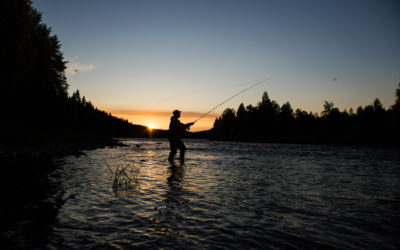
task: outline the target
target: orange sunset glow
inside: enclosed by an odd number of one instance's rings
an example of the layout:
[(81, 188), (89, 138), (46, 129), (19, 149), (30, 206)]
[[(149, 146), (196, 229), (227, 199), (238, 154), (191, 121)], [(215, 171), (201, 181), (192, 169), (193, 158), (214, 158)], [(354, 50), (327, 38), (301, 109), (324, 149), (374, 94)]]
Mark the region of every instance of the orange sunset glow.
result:
[[(131, 110), (115, 109), (111, 109), (106, 111), (116, 116), (121, 118), (126, 119), (132, 123), (146, 126), (150, 129), (168, 129), (169, 127), (170, 119), (172, 115), (172, 111), (152, 110)], [(195, 125), (190, 128), (192, 132), (202, 131), (206, 130), (211, 129), (215, 120), (219, 115), (211, 113), (199, 120)], [(182, 123), (187, 123), (192, 122), (199, 118), (203, 113), (199, 112), (189, 111), (182, 111), (180, 119)]]

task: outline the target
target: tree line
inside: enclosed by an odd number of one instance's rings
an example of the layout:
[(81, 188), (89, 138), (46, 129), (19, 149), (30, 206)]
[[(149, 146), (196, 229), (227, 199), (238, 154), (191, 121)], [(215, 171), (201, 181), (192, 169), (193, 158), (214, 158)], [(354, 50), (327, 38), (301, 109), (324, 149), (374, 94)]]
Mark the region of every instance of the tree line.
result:
[[(30, 0), (1, 0), (0, 5), (0, 31), (2, 35), (0, 42), (0, 54), (3, 63), (0, 69), (1, 92), (0, 104), (2, 108), (0, 127), (1, 137), (38, 132), (39, 136), (53, 131), (53, 134), (68, 136), (74, 134), (121, 137), (149, 137), (149, 132), (145, 126), (134, 125), (123, 119), (117, 118), (108, 113), (98, 109), (77, 91), (70, 95), (65, 74), (66, 64), (58, 37), (51, 34), (51, 28), (41, 22), (41, 13), (34, 9)], [(325, 102), (323, 111), (319, 114), (292, 108), (289, 102), (279, 105), (268, 97), (268, 92), (264, 93), (260, 102), (255, 106), (241, 104), (237, 110), (227, 109), (215, 120), (213, 128), (209, 132), (192, 134), (192, 137), (210, 137), (216, 139), (260, 141), (321, 143), (341, 143), (399, 145), (400, 137), (400, 84), (395, 94), (397, 100), (389, 109), (385, 109), (379, 99), (364, 107), (341, 111), (331, 102)], [(167, 137), (167, 131), (153, 131), (154, 137)]]
[(21, 134), (53, 131), (55, 135), (76, 133), (106, 136), (147, 136), (148, 132), (146, 126), (133, 125), (126, 120), (114, 117), (109, 113), (97, 109), (85, 97), (81, 97), (79, 91), (69, 94), (68, 85), (65, 74), (66, 64), (61, 49), (61, 45), (57, 36), (51, 34), (51, 28), (41, 22), (41, 13), (34, 9), (30, 0), (1, 0), (0, 5), (0, 29), (2, 36), (0, 40), (0, 54), (3, 62), (0, 68), (1, 94), (0, 102), (2, 109), (0, 128), (2, 136), (9, 136)]
[(326, 100), (323, 106), (323, 111), (319, 114), (298, 109), (294, 110), (288, 101), (280, 106), (276, 101), (270, 99), (268, 93), (264, 92), (261, 100), (256, 106), (240, 104), (237, 110), (229, 108), (224, 110), (221, 116), (216, 119), (210, 133), (211, 138), (229, 140), (261, 141), (272, 142), (318, 143), (347, 144), (380, 145), (400, 145), (400, 83), (398, 88), (395, 93), (395, 102), (389, 109), (385, 109), (378, 97), (369, 105), (358, 107), (355, 112), (353, 109), (340, 111), (332, 102)]

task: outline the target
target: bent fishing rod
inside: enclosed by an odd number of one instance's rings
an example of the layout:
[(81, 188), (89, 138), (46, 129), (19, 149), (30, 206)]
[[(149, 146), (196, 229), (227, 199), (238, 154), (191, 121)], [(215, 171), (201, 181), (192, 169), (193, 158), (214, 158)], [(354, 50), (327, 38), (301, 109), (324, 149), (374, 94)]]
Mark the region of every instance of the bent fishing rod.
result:
[(216, 106), (214, 107), (210, 110), (202, 115), (193, 122), (193, 124), (195, 123), (213, 111), (227, 102), (232, 99), (246, 91), (266, 81), (271, 79), (272, 78), (267, 78), (258, 81), (250, 86), (244, 89), (232, 96), (227, 99)]

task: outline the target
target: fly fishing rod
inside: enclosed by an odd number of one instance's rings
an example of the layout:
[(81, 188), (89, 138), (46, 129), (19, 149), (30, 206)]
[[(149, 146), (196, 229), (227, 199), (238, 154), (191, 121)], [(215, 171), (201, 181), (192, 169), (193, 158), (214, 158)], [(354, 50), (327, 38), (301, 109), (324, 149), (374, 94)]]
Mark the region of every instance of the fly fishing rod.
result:
[(232, 99), (246, 91), (272, 78), (267, 78), (258, 81), (250, 86), (244, 89), (232, 96), (227, 99), (216, 106), (214, 107), (210, 110), (202, 115), (193, 122), (193, 124), (195, 123), (213, 111), (227, 102)]

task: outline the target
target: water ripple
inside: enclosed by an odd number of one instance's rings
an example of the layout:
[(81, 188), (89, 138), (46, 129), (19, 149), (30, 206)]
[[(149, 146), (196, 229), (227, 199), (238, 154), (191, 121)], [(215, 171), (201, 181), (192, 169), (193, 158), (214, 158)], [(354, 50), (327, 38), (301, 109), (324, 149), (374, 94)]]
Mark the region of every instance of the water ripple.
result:
[[(258, 249), (273, 248), (281, 249), (328, 248), (396, 249), (399, 245), (397, 238), (399, 232), (400, 156), (397, 151), (388, 149), (374, 149), (358, 147), (343, 147), (222, 142), (214, 142), (199, 140), (187, 140), (187, 158), (184, 166), (178, 163), (171, 165), (166, 161), (169, 151), (168, 140), (127, 139), (123, 142), (129, 146), (92, 150), (79, 157), (67, 157), (63, 166), (57, 170), (57, 179), (68, 198), (59, 212), (49, 248), (54, 249), (66, 248), (70, 249), (95, 248), (117, 249), (136, 248), (213, 248), (228, 249), (245, 247)], [(113, 192), (110, 171), (130, 164), (140, 168), (135, 191)]]

